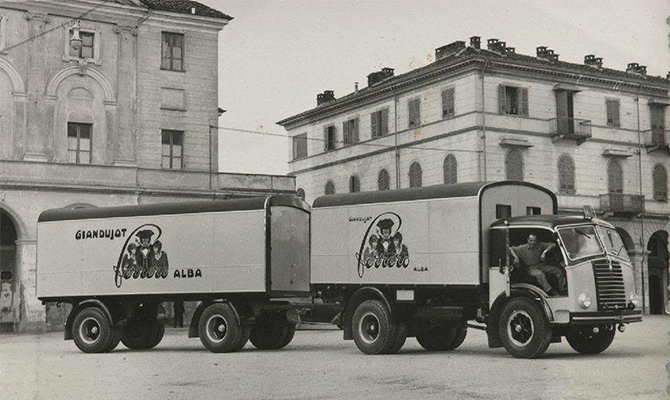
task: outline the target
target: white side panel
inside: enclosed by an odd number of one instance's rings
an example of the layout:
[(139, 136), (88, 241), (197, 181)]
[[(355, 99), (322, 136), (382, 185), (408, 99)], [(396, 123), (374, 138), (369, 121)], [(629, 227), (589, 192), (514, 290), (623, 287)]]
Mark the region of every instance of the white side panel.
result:
[[(476, 198), (442, 199), (312, 209), (312, 283), (335, 283), (420, 284), (478, 284), (479, 280), (477, 207)], [(391, 228), (387, 235), (392, 239), (382, 245), (385, 234), (382, 229), (385, 224)], [(392, 238), (399, 233), (403, 237), (398, 247)], [(373, 246), (374, 241), (372, 237), (377, 238), (377, 245)]]
[[(234, 212), (138, 217), (45, 222), (39, 224), (38, 241), (37, 296), (111, 295), (208, 292), (244, 292), (265, 290), (265, 249), (264, 210)], [(139, 241), (143, 231), (151, 233), (148, 247), (143, 251)], [(147, 254), (147, 262), (141, 262), (140, 251)], [(130, 255), (131, 247), (136, 247), (134, 260)], [(157, 241), (161, 243), (161, 250), (155, 252)]]

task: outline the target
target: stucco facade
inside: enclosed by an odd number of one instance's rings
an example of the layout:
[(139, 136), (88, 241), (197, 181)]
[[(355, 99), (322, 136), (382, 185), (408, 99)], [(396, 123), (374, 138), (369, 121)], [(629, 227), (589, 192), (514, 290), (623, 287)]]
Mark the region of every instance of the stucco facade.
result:
[[(559, 61), (552, 51), (539, 47), (537, 57), (521, 55), (495, 39), (482, 47), (475, 36), (470, 43), (456, 42), (436, 50), (436, 61), (428, 66), (397, 76), (380, 71), (369, 75), (368, 87), (337, 99), (320, 97), (318, 107), (279, 121), (293, 138), (306, 134), (307, 154), (290, 152), (290, 169), (300, 193), (304, 191), (307, 202), (325, 194), (327, 184), (337, 193), (350, 192), (353, 180), (358, 180), (362, 191), (379, 190), (380, 171), (387, 170), (391, 189), (410, 187), (410, 167), (420, 171), (420, 180), (422, 186), (449, 183), (444, 176), (456, 176), (458, 182), (504, 180), (511, 176), (542, 185), (558, 193), (560, 213), (582, 213), (582, 205), (588, 205), (617, 227), (624, 238), (636, 269), (638, 293), (645, 294), (645, 312), (658, 312), (668, 306), (668, 229), (670, 210), (667, 193), (670, 152), (668, 148), (669, 97), (670, 81), (666, 78), (647, 76), (645, 67), (631, 63), (625, 72), (603, 68), (602, 61), (588, 56), (583, 65)], [(388, 134), (372, 138), (373, 112), (388, 108)], [(343, 142), (344, 121), (358, 119), (358, 142), (347, 145)], [(420, 124), (410, 125), (410, 102), (420, 98)], [(335, 149), (325, 150), (326, 128), (334, 126)], [(453, 112), (445, 104), (445, 92), (453, 88)], [(565, 179), (565, 164), (572, 165), (571, 177)], [(665, 182), (653, 175), (665, 171)], [(610, 171), (617, 166), (622, 170), (618, 175)]]
[[(108, 2), (78, 1), (3, 2), (0, 8), (0, 141), (0, 214), (2, 289), (0, 296), (0, 329), (17, 331), (42, 330), (51, 325), (58, 327), (62, 313), (53, 305), (43, 306), (35, 296), (36, 223), (40, 213), (46, 209), (62, 207), (97, 207), (199, 199), (211, 199), (294, 192), (294, 181), (291, 177), (218, 173), (218, 114), (218, 33), (232, 18), (195, 2), (122, 0)], [(89, 53), (73, 51), (72, 42), (75, 25)], [(180, 63), (166, 65), (166, 35), (179, 43), (169, 45), (170, 57)]]

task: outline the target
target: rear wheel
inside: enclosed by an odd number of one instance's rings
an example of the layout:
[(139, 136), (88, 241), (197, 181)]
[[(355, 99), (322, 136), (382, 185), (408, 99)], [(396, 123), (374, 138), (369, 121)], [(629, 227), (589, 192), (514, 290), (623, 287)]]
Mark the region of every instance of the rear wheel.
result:
[(122, 337), (123, 329), (120, 327), (113, 327), (112, 330), (113, 333), (113, 337), (108, 346), (105, 350), (105, 352), (110, 352), (114, 350), (118, 345), (120, 342)]
[(378, 300), (368, 300), (361, 303), (354, 312), (352, 320), (353, 326), (353, 338), (359, 350), (366, 354), (385, 354), (398, 347), (395, 351), (399, 350), (397, 339), (398, 339), (397, 326), (391, 319), (391, 314), (384, 304)]
[(272, 349), (280, 349), (288, 345), (293, 339), (295, 332), (295, 325), (287, 321), (285, 313), (274, 313), (261, 311), (256, 319), (256, 323), (251, 329), (250, 336), (250, 340), (253, 345), (259, 349), (269, 350)]
[(439, 325), (417, 335), (417, 340), (423, 348), (429, 351), (444, 351), (456, 349), (458, 347), (463, 343), (467, 333), (467, 327), (463, 325), (459, 324), (457, 325)]
[(76, 346), (82, 351), (86, 353), (100, 353), (110, 351), (115, 340), (115, 333), (110, 322), (104, 312), (98, 308), (94, 307), (89, 307), (81, 310), (74, 319), (72, 327), (72, 333)]
[(209, 350), (215, 353), (220, 353), (238, 351), (243, 340), (243, 329), (238, 321), (233, 306), (227, 303), (215, 303), (207, 307), (203, 312), (199, 321), (199, 337), (204, 346)]
[(134, 350), (145, 349), (149, 349), (154, 347), (162, 340), (165, 329), (165, 325), (158, 325), (154, 319), (154, 321), (147, 319), (131, 320), (126, 327), (124, 327), (121, 339), (122, 343), (127, 347)]
[(546, 320), (542, 312), (531, 300), (522, 297), (518, 297), (510, 300), (503, 306), (499, 320), (499, 324), (498, 329), (501, 341), (506, 350), (515, 357), (520, 358), (537, 358), (542, 356), (546, 351), (551, 342), (552, 332), (550, 324)]
[(406, 341), (408, 331), (408, 327), (407, 323), (398, 323), (396, 327), (396, 336), (393, 345), (389, 349), (387, 353), (390, 354), (394, 354), (398, 352), (402, 348)]
[(613, 341), (615, 334), (615, 329), (610, 330), (605, 327), (598, 327), (598, 332), (594, 333), (594, 327), (586, 327), (582, 328), (576, 328), (565, 336), (571, 347), (578, 352), (584, 354), (599, 354), (608, 348)]

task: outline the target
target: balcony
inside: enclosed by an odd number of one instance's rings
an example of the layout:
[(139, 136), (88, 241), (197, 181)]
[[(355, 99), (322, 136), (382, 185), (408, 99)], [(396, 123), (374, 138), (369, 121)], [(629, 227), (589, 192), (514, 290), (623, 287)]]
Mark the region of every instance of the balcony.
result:
[(591, 137), (591, 121), (589, 120), (580, 119), (565, 117), (558, 117), (549, 120), (550, 128), (550, 133), (554, 142), (560, 140), (574, 140), (578, 146), (579, 145)]
[(643, 136), (644, 146), (649, 153), (657, 151), (664, 152), (670, 155), (670, 131), (663, 128), (654, 128), (643, 132)]
[(620, 216), (629, 216), (631, 217), (645, 212), (645, 203), (643, 195), (633, 195), (616, 193), (600, 194), (600, 204), (602, 212), (609, 216), (617, 215)]

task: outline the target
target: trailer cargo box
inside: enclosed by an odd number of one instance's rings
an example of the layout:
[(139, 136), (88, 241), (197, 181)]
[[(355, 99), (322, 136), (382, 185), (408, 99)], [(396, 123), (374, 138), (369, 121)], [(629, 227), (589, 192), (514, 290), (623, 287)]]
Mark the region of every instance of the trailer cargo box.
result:
[(297, 198), (288, 196), (273, 196), (264, 198), (193, 202), (77, 210), (58, 209), (44, 212), (39, 217), (38, 230), (37, 295), (42, 300), (50, 301), (69, 300), (79, 297), (132, 296), (163, 296), (192, 294), (263, 293), (274, 296), (303, 294), (309, 292), (309, 207)]

